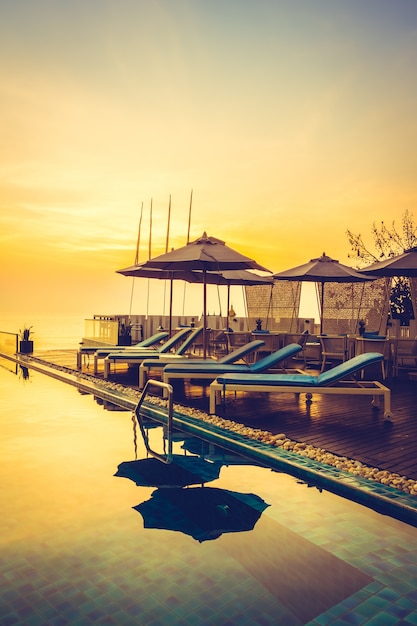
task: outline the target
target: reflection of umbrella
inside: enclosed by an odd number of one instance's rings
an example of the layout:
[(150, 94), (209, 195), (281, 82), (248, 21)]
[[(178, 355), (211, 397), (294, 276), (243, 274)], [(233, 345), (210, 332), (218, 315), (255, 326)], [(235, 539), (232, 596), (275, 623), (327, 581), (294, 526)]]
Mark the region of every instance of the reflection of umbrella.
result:
[(221, 464), (206, 461), (196, 456), (172, 455), (172, 462), (168, 464), (163, 463), (155, 458), (147, 458), (128, 462), (124, 462), (119, 465), (115, 476), (127, 478), (133, 481), (139, 486), (170, 487), (182, 487), (193, 484), (202, 484), (217, 479), (219, 476)]
[(405, 251), (401, 254), (379, 262), (376, 262), (360, 270), (360, 272), (366, 273), (371, 273), (374, 275), (388, 277), (417, 277), (417, 247), (413, 247)]
[(321, 257), (312, 259), (307, 263), (279, 273), (274, 274), (274, 280), (294, 280), (315, 282), (321, 284), (320, 321), (320, 333), (323, 329), (324, 284), (327, 282), (348, 283), (359, 282), (369, 280), (374, 280), (375, 277), (370, 277), (360, 273), (353, 268), (342, 264), (324, 254)]
[(244, 494), (216, 488), (206, 487), (193, 487), (182, 489), (160, 489), (153, 492), (151, 499), (134, 507), (143, 517), (145, 528), (157, 528), (182, 532), (189, 535), (200, 542), (220, 537), (222, 533), (247, 531), (252, 530), (264, 510), (269, 506), (258, 496), (254, 494)]
[(207, 316), (207, 294), (206, 290), (207, 278), (207, 272), (219, 272), (227, 270), (250, 269), (255, 269), (263, 271), (269, 271), (251, 259), (233, 250), (222, 241), (213, 237), (208, 237), (205, 232), (200, 238), (180, 248), (149, 260), (143, 266), (147, 268), (157, 268), (165, 270), (194, 270), (202, 272), (204, 289), (203, 294), (203, 335), (204, 359), (207, 353), (207, 340), (206, 336)]

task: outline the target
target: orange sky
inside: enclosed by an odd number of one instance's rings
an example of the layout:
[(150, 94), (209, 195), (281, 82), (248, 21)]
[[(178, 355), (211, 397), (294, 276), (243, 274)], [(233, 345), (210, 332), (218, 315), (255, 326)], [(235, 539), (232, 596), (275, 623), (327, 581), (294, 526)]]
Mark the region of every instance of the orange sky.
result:
[[(413, 0), (256, 0), (103, 0), (77, 1), (21, 0), (0, 5), (1, 100), (0, 193), (1, 315), (19, 312), (27, 319), (40, 312), (73, 313), (86, 318), (96, 313), (123, 313), (129, 311), (132, 281), (114, 272), (133, 263), (141, 203), (144, 207), (140, 261), (148, 258), (149, 208), (153, 198), (152, 256), (164, 252), (169, 195), (173, 198), (170, 247), (186, 244), (190, 189), (194, 189), (190, 238), (197, 238), (204, 230), (277, 272), (319, 256), (322, 252), (349, 264), (346, 228), (369, 236), (373, 221), (400, 222), (406, 208), (414, 213), (417, 202), (417, 122), (415, 112), (417, 108), (417, 3)], [(148, 284), (135, 285), (134, 314), (145, 310)], [(153, 295), (150, 312), (160, 311), (160, 295)], [(199, 293), (194, 307), (201, 312)]]

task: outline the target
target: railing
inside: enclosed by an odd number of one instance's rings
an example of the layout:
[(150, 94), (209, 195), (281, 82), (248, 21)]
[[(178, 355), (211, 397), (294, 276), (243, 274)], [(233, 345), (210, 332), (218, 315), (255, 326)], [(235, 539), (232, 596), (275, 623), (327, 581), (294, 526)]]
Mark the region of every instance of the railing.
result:
[[(140, 428), (146, 449), (150, 455), (167, 464), (171, 462), (172, 458), (172, 424), (173, 402), (173, 390), (172, 385), (159, 381), (149, 379), (146, 383), (138, 403), (134, 411), (135, 416)], [(164, 389), (167, 393), (167, 398), (168, 410), (166, 431), (167, 447), (167, 452), (165, 456), (155, 451), (150, 447), (148, 435), (143, 425), (140, 413), (140, 409), (150, 386), (154, 386)]]
[(0, 352), (4, 354), (11, 355), (15, 355), (18, 351), (18, 334), (2, 331), (0, 331)]
[[(8, 332), (4, 331), (0, 331), (0, 355), (2, 355), (6, 358), (1, 359), (1, 366), (15, 374), (18, 374), (18, 369), (17, 362), (14, 361), (14, 357), (18, 351), (18, 334)], [(9, 361), (9, 357), (11, 357)]]
[(118, 321), (103, 319), (85, 319), (85, 326), (84, 337), (88, 342), (102, 344), (108, 344), (117, 345), (118, 341), (118, 335), (119, 325)]

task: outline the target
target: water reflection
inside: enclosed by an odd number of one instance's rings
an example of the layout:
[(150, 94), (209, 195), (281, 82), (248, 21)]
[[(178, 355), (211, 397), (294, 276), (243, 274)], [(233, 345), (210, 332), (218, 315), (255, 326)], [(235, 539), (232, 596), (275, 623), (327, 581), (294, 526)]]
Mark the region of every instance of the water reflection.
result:
[[(173, 454), (170, 463), (163, 463), (155, 457), (136, 459), (137, 443), (135, 422), (132, 418), (134, 440), (135, 460), (120, 463), (114, 476), (130, 479), (139, 487), (157, 487), (150, 499), (132, 507), (142, 515), (144, 522), (144, 528), (156, 528), (181, 532), (192, 537), (199, 542), (216, 539), (224, 533), (247, 531), (252, 530), (262, 513), (269, 505), (260, 497), (252, 493), (242, 493), (211, 487), (205, 487), (204, 485), (219, 478), (222, 466), (237, 464), (250, 464), (246, 459), (176, 430), (174, 438), (177, 444), (181, 443), (182, 453)], [(155, 428), (156, 422), (147, 425), (161, 437), (164, 446), (166, 439), (165, 428)]]
[(19, 378), (24, 379), (22, 380), (26, 381), (30, 379), (30, 375), (29, 368), (26, 367), (22, 365), (19, 365)]
[(171, 463), (167, 464), (163, 463), (155, 458), (148, 458), (132, 461), (122, 462), (114, 476), (127, 478), (133, 481), (137, 486), (158, 487), (182, 487), (195, 484), (203, 485), (218, 478), (220, 472), (221, 464), (209, 462), (196, 456), (187, 456), (174, 454)]
[(0, 355), (0, 367), (12, 373), (17, 375), (18, 373), (18, 367), (17, 363), (11, 360), (4, 358)]
[(190, 487), (188, 488), (158, 489), (153, 492), (150, 499), (134, 507), (142, 516), (145, 528), (163, 529), (181, 532), (200, 542), (217, 539), (224, 533), (248, 531), (252, 530), (265, 509), (269, 506), (263, 499), (252, 493), (245, 494), (211, 487)]

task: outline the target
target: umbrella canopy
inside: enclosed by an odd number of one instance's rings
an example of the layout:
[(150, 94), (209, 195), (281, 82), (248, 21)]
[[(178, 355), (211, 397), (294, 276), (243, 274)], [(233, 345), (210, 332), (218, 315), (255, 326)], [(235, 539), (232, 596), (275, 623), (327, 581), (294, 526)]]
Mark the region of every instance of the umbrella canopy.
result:
[(123, 462), (119, 465), (115, 476), (127, 478), (133, 481), (137, 486), (160, 487), (182, 487), (194, 484), (201, 484), (217, 479), (220, 473), (221, 463), (215, 462), (209, 462), (196, 456), (174, 455), (170, 464), (166, 464), (155, 458), (148, 458), (132, 461)]
[(145, 528), (156, 528), (181, 532), (189, 535), (200, 542), (216, 539), (226, 532), (238, 532), (252, 530), (263, 512), (269, 505), (261, 498), (253, 493), (245, 494), (212, 487), (191, 487), (183, 488), (159, 489), (153, 492), (151, 499), (144, 502), (134, 507), (143, 517)]
[[(116, 272), (126, 276), (164, 280), (170, 280), (170, 299), (169, 312), (170, 326), (169, 330), (171, 333), (172, 305), (172, 294), (173, 290), (172, 285), (173, 280), (183, 280), (190, 283), (204, 283), (204, 274), (201, 270), (193, 271), (189, 269), (163, 269), (155, 267), (149, 267), (146, 262), (142, 262), (116, 271)], [(230, 307), (230, 287), (233, 285), (250, 285), (273, 284), (272, 273), (267, 276), (257, 274), (248, 270), (231, 270), (227, 271), (218, 271), (214, 272), (210, 271), (206, 273), (206, 284), (226, 285), (228, 289), (227, 312)]]
[(360, 270), (360, 272), (366, 274), (370, 273), (374, 275), (388, 277), (417, 277), (417, 246), (406, 250), (401, 254), (379, 262), (376, 262)]
[(203, 342), (204, 358), (206, 358), (207, 348), (206, 320), (207, 316), (207, 297), (206, 286), (208, 282), (207, 276), (208, 272), (222, 272), (228, 270), (252, 269), (269, 272), (269, 270), (248, 257), (243, 255), (229, 247), (222, 240), (209, 236), (204, 232), (200, 238), (182, 247), (149, 260), (144, 264), (144, 268), (154, 268), (167, 271), (172, 270), (183, 270), (200, 271), (203, 276)]
[(176, 270), (172, 268), (166, 270), (158, 268), (146, 266), (146, 261), (117, 271), (117, 273), (127, 276), (142, 278), (165, 280), (170, 280), (169, 311), (169, 329), (170, 335), (172, 330), (172, 311), (173, 289), (173, 279), (182, 280), (191, 283), (196, 283), (201, 282), (201, 276), (195, 274), (188, 269), (180, 269)]
[(116, 272), (126, 276), (148, 278), (164, 280), (171, 280), (174, 276), (179, 279), (189, 282), (200, 282), (200, 277), (187, 270), (163, 270), (156, 268), (145, 267), (146, 261), (138, 264), (130, 266), (126, 268), (118, 270)]
[(368, 280), (374, 280), (375, 276), (368, 276), (348, 266), (342, 264), (323, 253), (321, 257), (315, 258), (304, 264), (285, 271), (274, 274), (273, 276), (275, 280), (294, 280), (314, 282), (321, 284), (320, 321), (320, 333), (323, 329), (324, 284), (327, 282), (348, 283), (357, 282), (364, 282)]
[[(410, 296), (412, 308), (404, 317), (417, 316), (417, 246), (406, 250), (401, 254), (389, 258), (382, 261), (376, 262), (360, 270), (364, 275), (372, 274), (375, 276), (390, 278), (404, 278), (408, 279), (410, 291)], [(404, 307), (402, 303), (401, 308)]]

